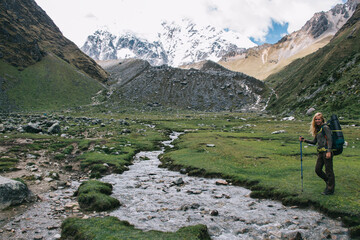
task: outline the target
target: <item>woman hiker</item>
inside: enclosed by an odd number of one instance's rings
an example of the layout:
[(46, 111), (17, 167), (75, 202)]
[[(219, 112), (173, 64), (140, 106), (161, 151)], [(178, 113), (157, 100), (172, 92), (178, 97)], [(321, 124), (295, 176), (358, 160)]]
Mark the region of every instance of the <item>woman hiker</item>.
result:
[[(331, 147), (332, 147), (332, 134), (331, 130), (327, 124), (325, 124), (325, 120), (322, 113), (316, 113), (313, 118), (311, 124), (310, 129), (310, 133), (314, 136), (314, 140), (307, 140), (300, 136), (298, 140), (311, 144), (318, 144), (317, 152), (318, 150), (318, 156), (315, 169), (316, 174), (325, 181), (326, 185), (323, 195), (331, 195), (334, 193), (335, 185), (335, 177), (333, 169), (333, 155)], [(322, 169), (325, 164), (325, 174)]]

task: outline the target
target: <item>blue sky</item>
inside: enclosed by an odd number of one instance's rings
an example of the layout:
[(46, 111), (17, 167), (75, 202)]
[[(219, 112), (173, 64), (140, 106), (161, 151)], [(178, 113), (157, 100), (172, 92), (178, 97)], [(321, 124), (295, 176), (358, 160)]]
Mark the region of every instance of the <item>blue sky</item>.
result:
[(271, 19), (271, 27), (268, 28), (268, 33), (263, 41), (259, 40), (257, 40), (253, 37), (250, 37), (250, 40), (258, 45), (263, 45), (261, 44), (268, 43), (273, 44), (277, 42), (284, 36), (288, 34), (288, 29), (289, 23), (279, 23), (277, 22), (273, 19)]

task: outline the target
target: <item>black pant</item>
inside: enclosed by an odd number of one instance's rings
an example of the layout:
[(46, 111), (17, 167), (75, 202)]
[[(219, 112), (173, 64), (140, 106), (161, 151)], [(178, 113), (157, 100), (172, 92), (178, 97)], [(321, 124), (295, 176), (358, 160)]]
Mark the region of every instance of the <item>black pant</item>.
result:
[[(334, 192), (335, 186), (335, 177), (333, 169), (333, 155), (332, 153), (331, 158), (327, 159), (326, 156), (326, 152), (320, 152), (319, 154), (318, 152), (318, 157), (315, 169), (316, 174), (326, 182), (327, 188), (329, 191)], [(324, 173), (322, 169), (325, 164), (325, 171)]]

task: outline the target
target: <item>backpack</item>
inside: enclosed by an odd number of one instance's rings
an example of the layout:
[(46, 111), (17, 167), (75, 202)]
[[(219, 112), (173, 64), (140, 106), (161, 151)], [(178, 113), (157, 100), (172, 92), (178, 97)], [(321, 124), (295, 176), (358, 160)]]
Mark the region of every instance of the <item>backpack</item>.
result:
[(337, 115), (333, 114), (330, 119), (331, 120), (328, 120), (326, 124), (328, 125), (332, 132), (332, 147), (333, 153), (334, 155), (338, 155), (342, 153), (343, 152), (344, 138), (339, 121), (337, 117)]

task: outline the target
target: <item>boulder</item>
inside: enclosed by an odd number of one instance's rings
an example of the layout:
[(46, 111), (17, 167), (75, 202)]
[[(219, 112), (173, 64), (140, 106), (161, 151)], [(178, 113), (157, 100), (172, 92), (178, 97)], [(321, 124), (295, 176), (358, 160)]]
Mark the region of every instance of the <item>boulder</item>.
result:
[(228, 185), (229, 183), (225, 180), (217, 180), (216, 183), (216, 185)]
[(31, 122), (27, 124), (28, 125), (23, 126), (23, 130), (26, 132), (31, 133), (37, 133), (42, 132), (42, 130), (39, 126), (39, 124), (33, 123)]
[(286, 117), (281, 119), (281, 121), (291, 121), (295, 120), (295, 117), (291, 116), (290, 117)]
[(286, 131), (284, 130), (277, 130), (279, 131), (275, 131), (270, 134), (277, 134), (286, 133)]
[(57, 134), (61, 132), (61, 128), (59, 124), (60, 123), (55, 123), (48, 129), (48, 133), (51, 134)]
[(311, 108), (307, 110), (306, 115), (311, 115), (315, 110), (315, 108)]
[(184, 182), (182, 178), (178, 178), (178, 179), (172, 182), (173, 184), (178, 186), (184, 184)]
[(10, 179), (0, 176), (0, 209), (4, 209), (10, 206), (20, 204), (25, 201), (30, 201), (34, 200), (34, 196), (25, 184), (21, 183), (21, 182)]

